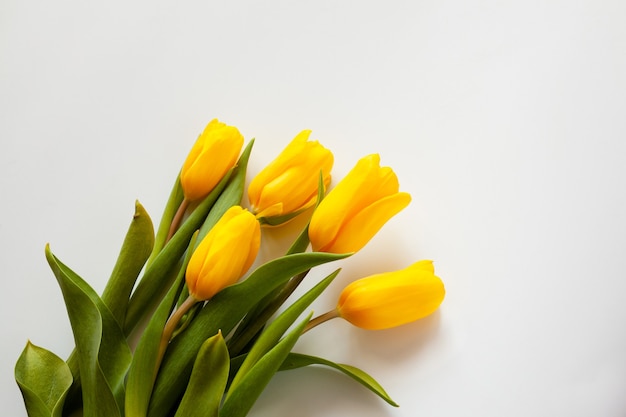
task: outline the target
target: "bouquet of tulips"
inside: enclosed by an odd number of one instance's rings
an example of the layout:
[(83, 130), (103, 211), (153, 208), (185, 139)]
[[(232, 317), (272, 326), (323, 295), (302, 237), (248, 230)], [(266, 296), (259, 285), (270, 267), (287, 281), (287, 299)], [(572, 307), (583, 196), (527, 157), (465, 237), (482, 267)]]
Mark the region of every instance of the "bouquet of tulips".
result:
[[(192, 148), (177, 177), (156, 234), (149, 216), (139, 202), (108, 283), (101, 296), (46, 247), (45, 256), (61, 289), (74, 336), (75, 349), (66, 362), (51, 352), (28, 342), (16, 365), (15, 374), (29, 417), (61, 417), (81, 414), (87, 417), (189, 417), (202, 416), (245, 417), (275, 372), (313, 365), (327, 366), (347, 375), (395, 407), (395, 403), (372, 377), (355, 367), (291, 351), (299, 338), (312, 328), (332, 318), (341, 318), (360, 328), (376, 330), (400, 325), (425, 317), (436, 310), (444, 298), (445, 290), (430, 261), (420, 261), (401, 270), (375, 275), (351, 282), (340, 294), (335, 309), (314, 318), (306, 310), (339, 273), (339, 269), (318, 282), (293, 302), (290, 297), (312, 268), (348, 257), (359, 251), (388, 220), (410, 203), (410, 195), (400, 191), (397, 177), (389, 167), (380, 167), (378, 154), (366, 156), (326, 195), (330, 183), (333, 154), (318, 142), (309, 140), (310, 130), (299, 133), (273, 161), (250, 181), (248, 188), (249, 209), (241, 207), (246, 181), (246, 169), (254, 141), (250, 141), (242, 151), (244, 139), (236, 128), (214, 120), (209, 123)], [(249, 273), (261, 245), (261, 227), (277, 227), (297, 216), (309, 216), (308, 224), (283, 256), (266, 262)]]

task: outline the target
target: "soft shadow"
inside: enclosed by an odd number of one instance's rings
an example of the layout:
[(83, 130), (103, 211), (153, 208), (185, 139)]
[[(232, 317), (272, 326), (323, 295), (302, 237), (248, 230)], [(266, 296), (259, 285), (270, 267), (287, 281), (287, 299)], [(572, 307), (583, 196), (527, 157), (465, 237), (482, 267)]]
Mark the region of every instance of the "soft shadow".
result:
[(344, 415), (349, 409), (350, 415), (372, 416), (374, 415), (382, 417), (393, 415), (393, 408), (377, 396), (355, 381), (335, 370), (320, 366), (310, 366), (304, 368), (281, 372), (275, 375), (254, 406), (251, 414), (257, 415), (289, 415), (301, 417), (307, 417), (331, 415)]
[(378, 361), (399, 362), (418, 355), (429, 343), (435, 339), (440, 329), (441, 314), (439, 310), (429, 316), (418, 321), (394, 328), (385, 330), (369, 331), (356, 328), (352, 328), (352, 332), (349, 338), (350, 348), (361, 355), (376, 356)]

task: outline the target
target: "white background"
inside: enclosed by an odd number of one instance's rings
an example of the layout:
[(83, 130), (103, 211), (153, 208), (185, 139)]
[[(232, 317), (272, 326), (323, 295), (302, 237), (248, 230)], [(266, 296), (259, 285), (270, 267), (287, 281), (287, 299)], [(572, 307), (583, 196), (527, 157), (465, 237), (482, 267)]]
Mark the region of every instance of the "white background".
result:
[[(413, 203), (392, 221), (358, 254), (341, 264), (344, 271), (315, 307), (318, 312), (331, 307), (343, 284), (367, 274), (402, 268), (419, 259), (434, 259), (448, 293), (438, 313), (420, 322), (388, 331), (366, 332), (336, 320), (306, 335), (296, 349), (361, 367), (377, 378), (402, 407), (394, 409), (349, 380), (327, 369), (306, 369), (276, 376), (250, 416), (424, 416), (626, 416), (626, 217), (626, 25), (626, 4), (622, 1), (299, 1), (234, 2), (218, 1), (37, 1), (4, 0), (0, 6), (0, 235), (1, 308), (0, 390), (4, 416), (26, 416), (13, 375), (13, 365), (28, 339), (65, 357), (74, 346), (61, 294), (43, 256), (44, 243), (49, 242), (55, 254), (99, 290), (103, 288), (132, 215), (134, 200), (139, 198), (156, 222), (159, 218), (176, 173), (200, 130), (214, 116), (238, 127), (247, 139), (257, 138), (249, 174), (257, 172), (305, 127), (336, 155), (335, 180), (347, 172), (359, 157), (376, 152), (400, 177), (401, 189), (413, 195)], [(265, 259), (280, 246), (281, 232), (266, 233)]]

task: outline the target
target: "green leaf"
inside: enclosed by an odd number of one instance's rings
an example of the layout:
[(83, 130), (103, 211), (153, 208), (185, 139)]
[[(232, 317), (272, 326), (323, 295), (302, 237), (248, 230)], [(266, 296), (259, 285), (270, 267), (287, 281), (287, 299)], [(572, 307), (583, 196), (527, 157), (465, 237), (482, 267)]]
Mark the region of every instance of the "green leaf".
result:
[(165, 417), (176, 400), (180, 396), (190, 374), (194, 359), (202, 343), (220, 330), (227, 335), (250, 309), (261, 299), (268, 294), (280, 288), (293, 276), (319, 265), (347, 257), (350, 254), (333, 254), (316, 252), (296, 254), (279, 258), (260, 266), (244, 281), (226, 288), (213, 297), (197, 315), (186, 330), (174, 339), (170, 345), (163, 361), (155, 386), (148, 415), (152, 417)]
[(308, 208), (303, 209), (283, 215), (279, 216), (261, 217), (257, 220), (263, 225), (274, 226), (278, 226), (291, 220), (304, 212), (308, 210)]
[(238, 383), (246, 374), (279, 340), (287, 330), (310, 304), (324, 291), (337, 275), (340, 270), (336, 270), (321, 281), (291, 305), (272, 322), (261, 334), (249, 352), (244, 362), (232, 382), (231, 389), (236, 389)]
[(141, 271), (152, 250), (155, 239), (152, 221), (142, 205), (137, 201), (135, 205), (135, 212), (130, 226), (123, 243), (118, 259), (101, 297), (103, 301), (109, 308), (119, 323), (123, 324), (130, 294)]
[[(151, 219), (141, 204), (137, 201), (135, 205), (135, 212), (122, 246), (118, 259), (102, 295), (102, 300), (109, 308), (120, 325), (124, 323), (125, 316), (130, 294), (138, 276), (146, 260), (150, 254), (154, 241), (154, 230)], [(80, 406), (80, 377), (78, 359), (75, 350), (66, 361), (74, 377), (74, 381), (66, 402), (66, 408), (72, 409)]]
[(29, 417), (61, 417), (65, 398), (72, 383), (72, 375), (69, 368), (64, 361), (53, 353), (43, 348), (34, 345), (29, 341), (16, 363), (15, 372), (16, 381), (22, 393), (27, 411)]
[(306, 325), (311, 317), (311, 313), (301, 323), (257, 362), (254, 366), (242, 379), (235, 387), (231, 387), (220, 413), (220, 417), (245, 417), (271, 379), (275, 374), (297, 341)]
[(222, 335), (220, 331), (218, 334), (206, 340), (200, 349), (194, 364), (189, 383), (175, 417), (218, 417), (221, 402), (228, 379), (229, 369), (229, 353)]
[(110, 311), (93, 289), (75, 273), (56, 258), (46, 246), (46, 258), (61, 288), (73, 331), (80, 370), (84, 408), (84, 414), (91, 417), (111, 417), (123, 415), (124, 393), (124, 377), (131, 360), (131, 353), (121, 329)]
[(397, 408), (398, 404), (394, 402), (379, 383), (367, 373), (355, 367), (344, 364), (340, 364), (318, 357), (294, 353), (290, 353), (282, 365), (280, 369), (282, 371), (294, 369), (311, 365), (324, 365), (335, 369), (345, 374), (370, 390), (379, 396), (388, 403)]
[[(144, 417), (147, 413), (148, 407), (158, 368), (160, 343), (164, 328), (181, 290), (187, 264), (191, 256), (191, 251), (188, 251), (175, 282), (152, 316), (137, 345), (128, 374), (126, 390), (125, 407), (126, 417)], [(192, 237), (190, 245), (194, 245), (197, 234)]]

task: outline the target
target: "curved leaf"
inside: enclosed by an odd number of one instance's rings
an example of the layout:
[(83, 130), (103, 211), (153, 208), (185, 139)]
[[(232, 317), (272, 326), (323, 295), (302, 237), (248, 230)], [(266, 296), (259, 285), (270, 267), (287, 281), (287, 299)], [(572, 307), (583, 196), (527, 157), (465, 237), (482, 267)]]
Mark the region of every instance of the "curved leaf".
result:
[(155, 241), (153, 224), (148, 214), (142, 205), (136, 200), (133, 219), (126, 235), (117, 261), (101, 297), (119, 323), (123, 325), (130, 294), (141, 271), (152, 250)]
[(242, 379), (236, 387), (231, 387), (220, 413), (220, 417), (245, 417), (271, 379), (279, 369), (281, 365), (297, 341), (309, 320), (312, 314), (309, 314), (300, 324), (258, 361), (246, 375)]
[(316, 252), (295, 254), (279, 258), (260, 266), (244, 281), (226, 288), (213, 297), (197, 315), (186, 330), (174, 339), (168, 348), (158, 375), (148, 413), (150, 417), (165, 417), (173, 404), (180, 396), (190, 374), (194, 359), (202, 343), (220, 330), (227, 335), (250, 309), (261, 299), (268, 294), (280, 288), (293, 276), (322, 264), (347, 257), (350, 254), (333, 254)]
[(16, 381), (22, 393), (27, 411), (29, 417), (61, 417), (65, 398), (73, 380), (69, 367), (63, 360), (53, 353), (43, 348), (34, 345), (29, 341), (16, 363), (15, 372)]
[(177, 411), (175, 417), (218, 417), (219, 409), (227, 382), (229, 371), (229, 353), (222, 335), (220, 331), (218, 334), (206, 340), (198, 352), (187, 388)]
[[(151, 252), (154, 241), (154, 230), (151, 219), (141, 204), (136, 200), (135, 207), (135, 212), (121, 248), (119, 256), (110, 278), (102, 294), (102, 301), (107, 305), (118, 322), (123, 325), (130, 294), (145, 262)], [(66, 402), (66, 409), (72, 409), (80, 406), (81, 386), (78, 360), (75, 349), (68, 359), (67, 363), (72, 373), (74, 380)]]
[(131, 354), (122, 331), (109, 309), (91, 287), (75, 273), (56, 258), (46, 246), (46, 258), (61, 288), (70, 320), (78, 353), (85, 415), (96, 417), (113, 417), (122, 415), (124, 399), (124, 377), (131, 360)]
[[(175, 282), (151, 318), (138, 343), (128, 374), (126, 390), (125, 407), (126, 417), (142, 417), (146, 415), (158, 368), (160, 342), (164, 327), (173, 309), (181, 289), (187, 264), (191, 256), (191, 251), (188, 251)], [(190, 245), (194, 245), (197, 234), (193, 235)]]
[(294, 369), (311, 365), (324, 365), (335, 369), (343, 373), (361, 384), (379, 396), (388, 403), (397, 408), (399, 405), (393, 401), (380, 384), (368, 374), (357, 368), (349, 365), (336, 363), (322, 358), (295, 353), (290, 353), (282, 365), (280, 369), (282, 371)]
[(340, 270), (336, 270), (311, 289), (291, 305), (274, 320), (261, 334), (254, 344), (233, 380), (231, 385), (231, 389), (236, 389), (238, 383), (245, 375), (280, 339), (283, 335), (302, 313), (328, 286), (338, 274)]

